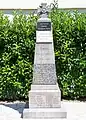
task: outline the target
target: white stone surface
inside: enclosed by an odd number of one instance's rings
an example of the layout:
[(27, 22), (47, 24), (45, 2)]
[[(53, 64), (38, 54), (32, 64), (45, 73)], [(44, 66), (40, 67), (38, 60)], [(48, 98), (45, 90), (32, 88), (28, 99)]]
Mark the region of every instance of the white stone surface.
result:
[(57, 85), (33, 85), (32, 83), (31, 88), (31, 90), (58, 90), (60, 93), (60, 90), (57, 83)]
[(55, 58), (54, 54), (53, 43), (46, 44), (40, 43), (42, 44), (36, 44), (35, 49), (35, 55), (34, 60), (34, 64), (55, 64)]
[(39, 17), (38, 22), (51, 22), (51, 19), (47, 18), (40, 18)]
[(48, 55), (50, 54), (46, 55), (43, 55), (39, 56), (41, 55), (36, 55), (35, 60), (35, 62), (33, 63), (38, 64), (54, 64), (54, 58), (52, 58), (52, 55)]
[(29, 108), (56, 108), (61, 107), (61, 95), (60, 91), (56, 90), (31, 90), (29, 93)]
[(64, 109), (63, 106), (60, 108), (44, 108), (40, 109), (42, 108), (38, 109), (39, 108), (33, 109), (26, 109), (25, 108), (24, 113), (23, 116), (24, 114), (23, 118), (28, 118), (41, 119), (53, 119), (58, 118), (56, 119), (61, 118), (66, 118), (67, 116), (67, 114)]
[(36, 31), (36, 36), (37, 34), (36, 38), (36, 42), (47, 42), (45, 43), (49, 42), (53, 42), (52, 31)]

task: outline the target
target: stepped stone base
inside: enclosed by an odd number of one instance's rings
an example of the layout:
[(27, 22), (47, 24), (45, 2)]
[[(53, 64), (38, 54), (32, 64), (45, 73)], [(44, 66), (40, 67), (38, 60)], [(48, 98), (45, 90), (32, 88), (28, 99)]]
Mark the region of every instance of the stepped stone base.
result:
[(23, 116), (23, 118), (29, 119), (27, 118), (32, 119), (53, 119), (66, 118), (67, 117), (67, 113), (65, 111), (63, 107), (59, 108), (43, 108), (29, 109), (24, 109)]
[(23, 114), (23, 118), (32, 119), (53, 119), (62, 118), (66, 118), (67, 114), (64, 109), (63, 104), (61, 107), (61, 95), (60, 90), (58, 86), (59, 85), (31, 85), (31, 91), (29, 93), (29, 109), (24, 109)]

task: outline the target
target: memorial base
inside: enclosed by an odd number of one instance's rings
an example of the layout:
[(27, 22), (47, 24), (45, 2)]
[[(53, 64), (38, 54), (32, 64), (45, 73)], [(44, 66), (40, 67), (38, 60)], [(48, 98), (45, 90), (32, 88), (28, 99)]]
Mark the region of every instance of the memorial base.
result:
[(60, 90), (58, 86), (59, 85), (32, 85), (31, 87), (31, 91), (29, 93), (29, 109), (24, 109), (23, 116), (23, 118), (30, 119), (53, 119), (62, 118), (66, 118), (67, 114), (64, 109), (63, 105), (61, 105), (61, 95)]

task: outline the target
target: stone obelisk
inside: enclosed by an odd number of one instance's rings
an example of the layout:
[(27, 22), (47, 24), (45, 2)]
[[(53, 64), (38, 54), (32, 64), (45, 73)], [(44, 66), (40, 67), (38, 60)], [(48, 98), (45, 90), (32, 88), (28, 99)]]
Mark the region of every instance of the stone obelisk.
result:
[(36, 119), (51, 119), (66, 118), (66, 114), (67, 115), (65, 111), (61, 105), (61, 94), (57, 81), (56, 73), (55, 62), (54, 50), (53, 41), (52, 26), (51, 21), (48, 17), (48, 9), (46, 5), (46, 3), (42, 3), (40, 7), (40, 9), (38, 9), (38, 13), (40, 16), (40, 17), (37, 22), (36, 38), (35, 51), (34, 63), (33, 74), (33, 81), (31, 86), (31, 90), (29, 93), (29, 109), (25, 109), (23, 113), (23, 118)]

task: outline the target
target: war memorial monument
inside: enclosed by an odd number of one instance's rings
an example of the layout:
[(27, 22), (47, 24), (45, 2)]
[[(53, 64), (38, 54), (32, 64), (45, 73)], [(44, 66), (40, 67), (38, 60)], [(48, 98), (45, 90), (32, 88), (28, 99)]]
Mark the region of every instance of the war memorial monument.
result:
[(28, 119), (62, 119), (67, 117), (67, 114), (65, 110), (64, 109), (63, 105), (61, 103), (61, 94), (57, 81), (56, 73), (55, 62), (54, 47), (53, 42), (52, 25), (51, 21), (48, 17), (48, 13), (49, 11), (47, 6), (46, 3), (42, 3), (39, 9), (38, 10), (38, 14), (40, 17), (37, 22), (36, 36), (35, 53), (34, 59), (33, 74), (33, 81), (31, 86), (31, 90), (29, 92), (29, 109), (24, 109), (23, 114), (23, 118)]

